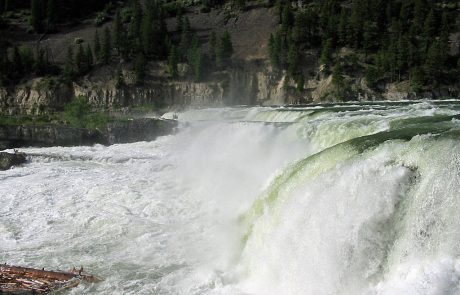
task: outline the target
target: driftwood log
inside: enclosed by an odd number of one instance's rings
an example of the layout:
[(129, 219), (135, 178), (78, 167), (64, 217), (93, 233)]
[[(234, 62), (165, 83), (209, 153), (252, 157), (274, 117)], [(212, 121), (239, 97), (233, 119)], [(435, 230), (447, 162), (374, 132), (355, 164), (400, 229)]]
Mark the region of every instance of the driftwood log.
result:
[(15, 294), (21, 295), (32, 294), (46, 294), (52, 291), (60, 290), (75, 287), (82, 281), (91, 282), (91, 283), (100, 281), (100, 279), (94, 276), (83, 273), (83, 267), (78, 270), (74, 268), (68, 272), (46, 271), (37, 269), (14, 266), (6, 265), (0, 265), (0, 294), (6, 294), (10, 295)]

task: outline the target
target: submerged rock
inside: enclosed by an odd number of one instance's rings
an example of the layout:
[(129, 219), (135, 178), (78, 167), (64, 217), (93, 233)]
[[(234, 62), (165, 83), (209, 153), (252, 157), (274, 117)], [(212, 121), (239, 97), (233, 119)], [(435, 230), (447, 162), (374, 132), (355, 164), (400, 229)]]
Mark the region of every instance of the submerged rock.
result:
[(21, 165), (27, 161), (26, 156), (24, 153), (14, 153), (0, 152), (0, 170), (5, 170), (9, 169), (13, 166)]

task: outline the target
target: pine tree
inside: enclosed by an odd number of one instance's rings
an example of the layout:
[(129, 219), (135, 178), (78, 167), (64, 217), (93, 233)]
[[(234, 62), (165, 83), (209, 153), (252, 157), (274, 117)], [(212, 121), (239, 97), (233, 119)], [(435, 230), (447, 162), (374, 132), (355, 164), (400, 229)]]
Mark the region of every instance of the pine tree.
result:
[(415, 67), (411, 70), (410, 75), (410, 85), (413, 91), (418, 92), (422, 91), (422, 88), (425, 83), (425, 79), (423, 69), (420, 67)]
[(119, 87), (123, 86), (124, 82), (123, 73), (121, 67), (118, 67), (117, 70), (116, 77), (116, 81), (115, 83), (117, 88), (121, 88)]
[(142, 8), (140, 3), (139, 0), (134, 0), (133, 15), (131, 19), (130, 28), (130, 38), (134, 39), (139, 37), (142, 21), (142, 16), (143, 16), (142, 12)]
[(58, 0), (48, 0), (47, 3), (47, 15), (48, 29), (54, 30), (57, 23), (58, 23), (59, 17), (59, 13)]
[(102, 62), (105, 64), (109, 64), (111, 60), (112, 54), (112, 50), (111, 33), (109, 27), (106, 27), (104, 30), (104, 41), (102, 45), (102, 54), (101, 52)]
[(146, 58), (152, 57), (152, 55), (154, 51), (154, 43), (153, 36), (154, 38), (153, 21), (153, 17), (151, 13), (147, 13), (142, 19), (141, 28), (140, 34), (142, 42), (141, 43), (144, 51), (146, 55)]
[(42, 75), (46, 73), (47, 71), (48, 65), (48, 61), (46, 60), (45, 51), (43, 48), (38, 47), (36, 51), (36, 56), (35, 61), (33, 67), (34, 72), (38, 75)]
[(217, 41), (218, 42), (216, 33), (213, 30), (210, 37), (209, 46), (209, 51), (210, 59), (213, 61), (217, 60), (216, 59)]
[(203, 77), (203, 54), (200, 46), (196, 43), (195, 43), (192, 49), (192, 59), (191, 63), (193, 68), (194, 74), (194, 80), (197, 82), (201, 81)]
[(303, 73), (301, 72), (297, 74), (295, 78), (296, 85), (296, 89), (298, 93), (301, 93), (304, 89), (304, 82), (305, 84), (304, 78), (305, 80)]
[(44, 21), (43, 9), (42, 0), (32, 0), (31, 3), (31, 12), (30, 23), (36, 32), (40, 33), (43, 32), (43, 19)]
[(72, 46), (69, 46), (67, 50), (66, 61), (65, 59), (64, 69), (63, 73), (66, 78), (71, 78), (74, 76), (75, 72), (74, 54), (73, 51)]
[(343, 78), (341, 62), (339, 61), (337, 61), (334, 66), (333, 68), (332, 75), (332, 83), (338, 87), (342, 87), (344, 83), (344, 78)]
[(425, 42), (427, 46), (431, 43), (433, 39), (436, 35), (437, 29), (437, 25), (435, 13), (433, 9), (431, 9), (424, 23), (424, 34)]
[(348, 30), (347, 32), (348, 24), (348, 18), (347, 11), (343, 8), (342, 8), (340, 16), (340, 18), (338, 26), (338, 32), (339, 42), (343, 45), (345, 45), (347, 43), (348, 37)]
[(124, 30), (123, 25), (121, 19), (120, 12), (121, 11), (117, 10), (115, 15), (114, 24), (114, 45), (116, 49), (118, 54), (121, 55), (122, 42), (123, 42), (122, 38), (124, 38), (122, 30), (123, 31)]
[(187, 59), (187, 53), (189, 49), (193, 38), (190, 25), (189, 19), (185, 17), (182, 29), (180, 42), (179, 47), (180, 53), (183, 59)]
[(77, 69), (77, 73), (80, 75), (84, 74), (87, 70), (86, 66), (87, 64), (85, 53), (82, 45), (80, 43), (77, 52), (75, 56), (75, 64)]
[(29, 73), (33, 71), (33, 67), (34, 63), (35, 62), (33, 53), (30, 47), (26, 46), (21, 46), (23, 47), (19, 48), (19, 52), (21, 57), (22, 62), (24, 71), (25, 73)]
[(86, 67), (88, 71), (92, 68), (94, 61), (93, 54), (91, 48), (89, 44), (88, 43), (85, 51), (85, 55)]
[(13, 69), (13, 77), (14, 79), (18, 79), (22, 77), (24, 73), (24, 71), (22, 59), (21, 55), (17, 46), (14, 46), (13, 51), (12, 63)]
[(244, 0), (234, 0), (234, 4), (237, 9), (244, 10), (246, 7), (246, 1)]
[(422, 30), (424, 24), (425, 14), (425, 10), (427, 6), (426, 0), (415, 0), (414, 9), (414, 13), (413, 24), (411, 30), (414, 35), (415, 35), (419, 34)]
[(439, 41), (436, 41), (431, 44), (428, 51), (424, 67), (424, 71), (426, 74), (430, 82), (434, 84), (440, 79), (442, 73), (443, 65), (443, 56), (442, 47)]
[(146, 65), (147, 61), (143, 53), (141, 52), (139, 52), (136, 58), (135, 63), (135, 71), (136, 81), (138, 84), (142, 84), (144, 82), (146, 75)]
[(100, 40), (98, 30), (95, 31), (94, 40), (94, 52), (96, 57), (96, 61), (101, 61), (102, 59), (102, 53)]
[(332, 62), (332, 40), (330, 39), (328, 39), (325, 43), (322, 48), (320, 59), (320, 62), (323, 66), (324, 64), (324, 69), (327, 73), (329, 70), (330, 66)]
[(184, 24), (184, 18), (182, 13), (180, 12), (182, 11), (178, 11), (177, 15), (176, 16), (176, 31), (178, 32), (182, 32)]
[(270, 34), (268, 49), (269, 47), (269, 56), (271, 64), (273, 68), (279, 68), (280, 65), (279, 61), (279, 57), (278, 46), (276, 46), (276, 42), (275, 38), (273, 34)]
[(178, 71), (177, 67), (179, 59), (177, 47), (174, 45), (172, 45), (170, 49), (169, 55), (168, 58), (168, 67), (169, 73), (173, 79), (177, 78), (178, 76)]
[(293, 25), (293, 15), (292, 10), (290, 4), (290, 2), (288, 2), (283, 8), (281, 23), (282, 25), (282, 30), (285, 31)]
[(295, 42), (291, 41), (289, 46), (289, 50), (287, 58), (287, 66), (288, 64), (287, 72), (289, 76), (294, 77), (297, 73), (299, 62), (300, 57), (299, 54), (299, 50)]
[(362, 40), (363, 30), (364, 26), (365, 4), (363, 0), (357, 0), (353, 2), (352, 13), (350, 17), (350, 44), (354, 46), (355, 48), (359, 48), (361, 44)]
[(217, 48), (216, 55), (216, 60), (218, 67), (223, 67), (229, 65), (231, 61), (231, 57), (233, 53), (233, 48), (230, 34), (227, 30), (221, 38)]

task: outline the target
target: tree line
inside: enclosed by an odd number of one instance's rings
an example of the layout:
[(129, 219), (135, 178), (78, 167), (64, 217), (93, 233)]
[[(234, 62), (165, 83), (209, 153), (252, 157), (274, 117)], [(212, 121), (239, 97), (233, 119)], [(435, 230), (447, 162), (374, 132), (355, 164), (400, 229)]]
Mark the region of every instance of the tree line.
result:
[[(294, 8), (291, 2), (278, 0), (275, 5), (280, 25), (277, 31), (270, 36), (269, 45), (270, 60), (273, 67), (286, 70), (289, 76), (298, 81), (298, 86), (302, 86), (303, 74), (299, 66), (303, 50), (320, 48), (320, 61), (326, 73), (335, 73), (337, 78), (345, 68), (336, 54), (341, 47), (351, 48), (360, 55), (360, 59), (356, 59), (350, 70), (364, 70), (369, 86), (374, 87), (381, 81), (398, 81), (409, 79), (414, 90), (418, 90), (425, 85), (435, 86), (442, 82), (451, 83), (459, 64), (458, 57), (449, 56), (449, 35), (459, 29), (454, 25), (458, 14), (454, 8), (448, 9), (441, 5), (441, 1), (413, 0), (355, 0), (350, 3), (336, 0), (325, 0), (303, 1), (303, 6)], [(363, 63), (366, 67), (359, 67)]]
[[(201, 81), (207, 73), (217, 70), (222, 70), (231, 64), (231, 57), (233, 50), (230, 33), (226, 32), (219, 36), (212, 32), (209, 42), (209, 50), (204, 50), (202, 45), (203, 41), (198, 38), (190, 24), (189, 20), (180, 11), (177, 15), (177, 33), (168, 32), (165, 20), (168, 15), (162, 2), (154, 0), (146, 1), (143, 6), (138, 0), (133, 0), (130, 5), (117, 9), (113, 16), (112, 24), (95, 29), (93, 40), (80, 40), (79, 44), (69, 44), (64, 62), (59, 66), (53, 60), (49, 49), (37, 47), (34, 51), (29, 48), (15, 46), (6, 38), (6, 34), (0, 35), (0, 83), (16, 83), (22, 78), (32, 73), (36, 75), (53, 75), (60, 74), (68, 80), (75, 79), (90, 72), (95, 65), (106, 65), (120, 61), (132, 63), (138, 83), (142, 83), (146, 77), (147, 65), (149, 61), (160, 60), (167, 60), (170, 77), (174, 79), (179, 78), (178, 63), (185, 63), (189, 65), (193, 78), (197, 81)], [(49, 30), (50, 24), (58, 23), (58, 18), (52, 17), (55, 7), (60, 7), (60, 0), (31, 0), (31, 23), (37, 31)], [(118, 83), (123, 83), (121, 77)], [(121, 76), (120, 69), (117, 76)]]

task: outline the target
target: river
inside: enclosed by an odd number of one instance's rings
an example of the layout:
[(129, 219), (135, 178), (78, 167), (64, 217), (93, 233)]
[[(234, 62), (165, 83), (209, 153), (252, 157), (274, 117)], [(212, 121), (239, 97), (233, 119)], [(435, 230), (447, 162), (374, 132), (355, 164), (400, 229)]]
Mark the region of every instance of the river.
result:
[(21, 148), (30, 155), (30, 164), (0, 172), (0, 263), (65, 270), (83, 265), (86, 271), (104, 278), (103, 283), (82, 284), (67, 294), (226, 294), (230, 295), (321, 294), (460, 294), (460, 100), (389, 103), (384, 102), (287, 107), (243, 107), (191, 110), (175, 114), (165, 114), (165, 118), (179, 117), (180, 126), (175, 134), (161, 137), (154, 141), (107, 146), (77, 147)]

